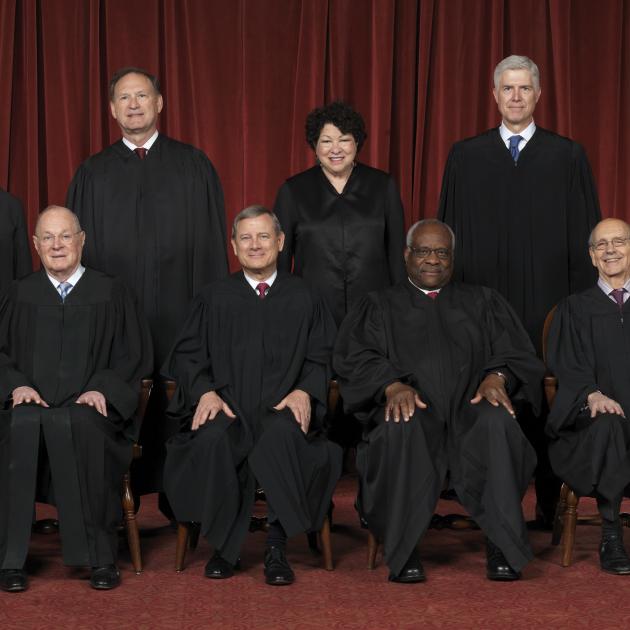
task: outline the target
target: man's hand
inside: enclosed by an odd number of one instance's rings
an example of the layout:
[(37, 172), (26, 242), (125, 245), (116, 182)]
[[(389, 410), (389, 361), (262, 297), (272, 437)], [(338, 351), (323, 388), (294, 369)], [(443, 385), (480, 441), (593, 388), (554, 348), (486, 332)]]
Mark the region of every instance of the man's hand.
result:
[(595, 418), (597, 414), (610, 413), (619, 415), (625, 418), (625, 414), (620, 404), (614, 400), (606, 396), (597, 390), (588, 395), (587, 402), (591, 412), (591, 418)]
[(74, 402), (78, 404), (85, 404), (95, 408), (99, 413), (107, 418), (106, 398), (100, 391), (87, 391), (80, 395), (78, 399)]
[(394, 382), (385, 389), (386, 400), (385, 411), (385, 421), (388, 422), (392, 417), (395, 423), (400, 422), (401, 415), (405, 422), (409, 421), (415, 411), (415, 408), (426, 409), (427, 405), (422, 400), (416, 390), (411, 387), (400, 382)]
[(308, 432), (311, 418), (311, 407), (309, 394), (302, 390), (296, 389), (289, 394), (273, 408), (277, 410), (282, 410), (288, 407), (292, 412), (296, 420), (305, 434)]
[(12, 394), (13, 402), (13, 408), (24, 403), (30, 403), (32, 402), (38, 405), (48, 408), (49, 406), (46, 401), (43, 400), (37, 391), (30, 387), (26, 386), (20, 386), (13, 390)]
[(514, 410), (509, 397), (506, 392), (504, 378), (496, 374), (488, 374), (480, 384), (474, 397), (470, 402), (473, 404), (477, 404), (485, 399), (491, 404), (496, 407), (502, 405), (512, 417), (516, 417)]
[(192, 430), (195, 431), (209, 420), (214, 420), (221, 410), (230, 418), (234, 419), (236, 416), (227, 404), (213, 391), (209, 391), (202, 395), (196, 408), (192, 423)]

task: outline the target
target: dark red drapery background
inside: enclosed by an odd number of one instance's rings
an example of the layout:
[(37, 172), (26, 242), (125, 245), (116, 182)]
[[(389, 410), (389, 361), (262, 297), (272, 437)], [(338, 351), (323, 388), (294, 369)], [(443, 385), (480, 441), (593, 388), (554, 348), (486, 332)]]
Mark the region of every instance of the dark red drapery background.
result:
[(311, 108), (336, 97), (349, 101), (365, 116), (370, 136), (359, 159), (391, 172), (400, 186), (407, 222), (435, 214), (443, 166), (451, 143), (499, 123), (491, 91), (491, 74), (496, 63), (509, 53), (532, 56), (541, 69), (543, 93), (536, 114), (536, 123), (572, 137), (585, 145), (595, 174), (604, 215), (630, 219), (630, 180), (626, 147), (630, 138), (627, 113), (630, 65), (630, 6), (623, 0), (229, 0), (0, 0), (0, 184), (24, 201), (31, 229), (38, 211), (50, 202), (62, 203), (74, 169), (87, 156), (120, 137), (109, 113), (107, 82), (115, 68), (138, 64), (161, 75), (165, 104), (159, 129), (172, 136), (203, 148), (218, 169), (225, 191), (228, 220), (249, 203), (272, 204), (278, 187), (287, 176), (313, 164), (313, 155), (304, 142), (303, 119)]

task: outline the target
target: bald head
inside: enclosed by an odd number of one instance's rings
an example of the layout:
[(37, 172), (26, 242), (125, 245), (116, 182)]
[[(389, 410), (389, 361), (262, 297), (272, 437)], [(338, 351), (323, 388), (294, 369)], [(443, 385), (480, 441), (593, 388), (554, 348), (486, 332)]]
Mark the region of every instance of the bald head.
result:
[(73, 232), (81, 232), (82, 230), (78, 216), (69, 209), (58, 205), (50, 205), (43, 210), (39, 215), (35, 227), (35, 236), (41, 235), (41, 227), (42, 221), (52, 213), (56, 216), (61, 217), (65, 217), (73, 223)]
[(589, 251), (593, 265), (597, 268), (601, 279), (614, 289), (621, 288), (630, 278), (630, 257), (629, 253), (630, 225), (623, 220), (611, 218), (599, 222), (592, 231), (589, 240)]

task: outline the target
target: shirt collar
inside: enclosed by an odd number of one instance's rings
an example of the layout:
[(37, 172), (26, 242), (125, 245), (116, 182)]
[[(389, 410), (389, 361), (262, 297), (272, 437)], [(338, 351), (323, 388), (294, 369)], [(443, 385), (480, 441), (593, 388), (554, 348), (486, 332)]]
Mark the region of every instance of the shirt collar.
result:
[[(608, 297), (613, 290), (611, 286), (600, 277), (599, 276), (597, 283), (601, 290), (602, 290)], [(630, 294), (630, 279), (628, 279), (622, 288), (625, 288), (626, 292)]]
[[(141, 146), (149, 151), (157, 139), (159, 132), (156, 130), (152, 136)], [(134, 151), (138, 146), (134, 144), (126, 138), (123, 136), (122, 141), (130, 150)]]
[[(72, 289), (76, 285), (82, 276), (85, 271), (85, 267), (80, 264), (75, 271), (66, 281), (72, 285)], [(60, 283), (61, 282), (47, 273), (47, 276), (57, 291), (57, 289)]]
[(431, 292), (432, 293), (438, 293), (441, 291), (442, 287), (433, 289), (426, 289), (419, 287), (408, 277), (408, 280), (411, 284), (414, 287), (418, 290), (424, 293), (425, 295)]
[(252, 289), (256, 290), (256, 288), (261, 282), (265, 282), (267, 284), (271, 287), (276, 279), (277, 275), (277, 270), (275, 270), (272, 275), (267, 278), (263, 280), (254, 279), (249, 276), (245, 271), (243, 271), (245, 278), (249, 284), (252, 288)]
[(536, 126), (533, 120), (523, 131), (516, 134), (505, 126), (504, 122), (502, 122), (499, 128), (499, 132), (504, 143), (509, 147), (509, 138), (514, 135), (520, 135), (522, 139), (521, 142), (529, 142), (534, 134), (536, 130)]

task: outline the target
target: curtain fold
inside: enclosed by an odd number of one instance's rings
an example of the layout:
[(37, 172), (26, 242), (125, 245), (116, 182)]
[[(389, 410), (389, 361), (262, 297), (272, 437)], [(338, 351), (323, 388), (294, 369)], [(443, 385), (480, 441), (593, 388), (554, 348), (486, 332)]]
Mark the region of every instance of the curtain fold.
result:
[(435, 215), (444, 165), (451, 143), (500, 123), (492, 94), (492, 69), (501, 58), (512, 53), (530, 55), (540, 66), (543, 92), (535, 116), (538, 124), (574, 138), (586, 147), (596, 179), (604, 215), (630, 219), (630, 182), (626, 147), (630, 138), (627, 110), (630, 66), (630, 12), (624, 0), (235, 0), (227, 4), (224, 0), (0, 0), (0, 184), (24, 201), (31, 231), (38, 212), (49, 203), (63, 203), (68, 183), (81, 160), (119, 138), (119, 131), (109, 112), (108, 81), (115, 68), (136, 64), (160, 75), (165, 102), (159, 130), (203, 149), (218, 169), (225, 191), (228, 226), (237, 211), (254, 202), (270, 205), (285, 178), (314, 164), (314, 156), (304, 139), (304, 118), (312, 108), (332, 99), (345, 99), (365, 116), (369, 137), (359, 159), (393, 174), (401, 190), (407, 225), (418, 219)]

